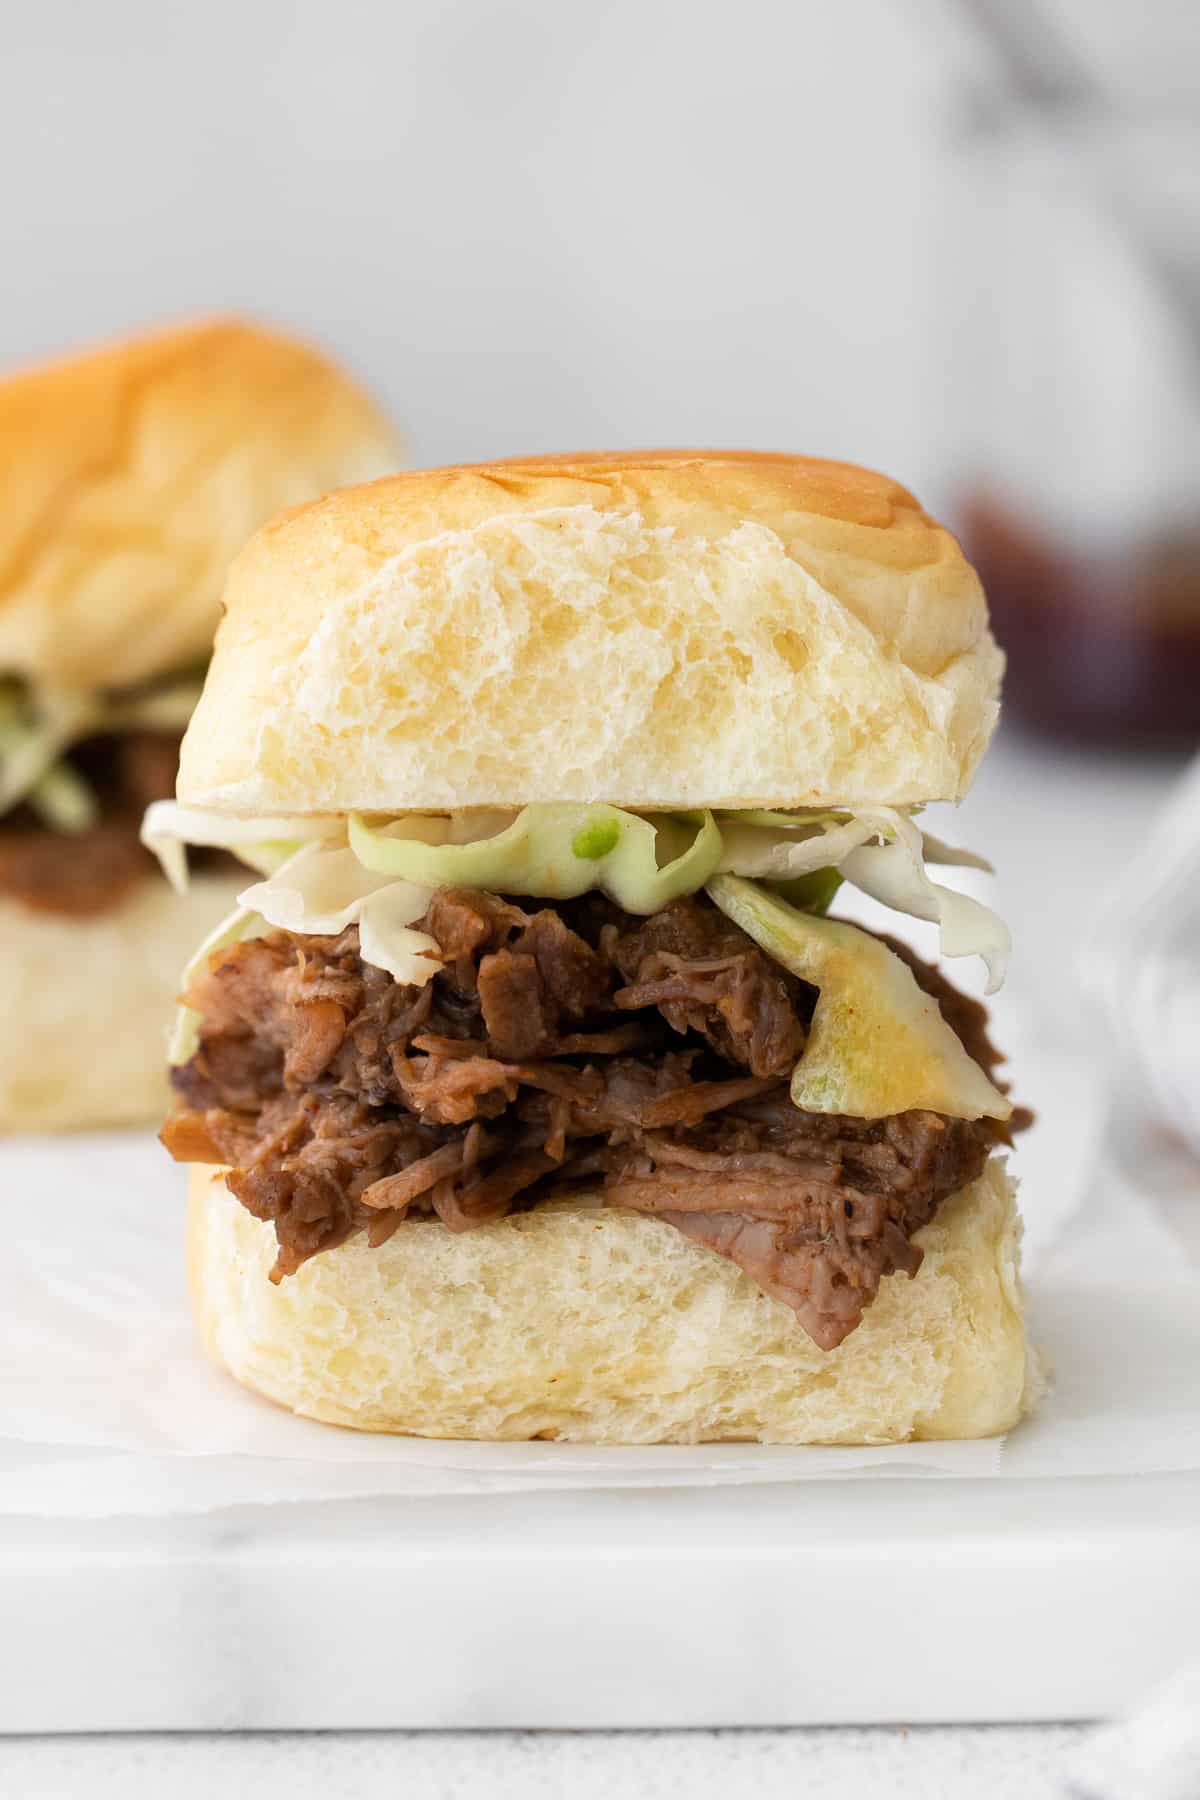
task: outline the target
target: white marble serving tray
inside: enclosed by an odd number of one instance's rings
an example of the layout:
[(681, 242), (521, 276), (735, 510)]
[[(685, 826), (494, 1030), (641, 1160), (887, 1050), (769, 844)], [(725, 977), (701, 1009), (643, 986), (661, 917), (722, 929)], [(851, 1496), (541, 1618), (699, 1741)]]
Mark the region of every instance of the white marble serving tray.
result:
[(1105, 1714), (1194, 1654), (1200, 1610), (1200, 1474), (1064, 1481), (879, 1479), (728, 1489), (598, 1491), (242, 1508), (198, 1517), (133, 1521), (5, 1520), (0, 1531), (0, 1726), (6, 1731), (387, 1727), (624, 1727), (1051, 1719)]

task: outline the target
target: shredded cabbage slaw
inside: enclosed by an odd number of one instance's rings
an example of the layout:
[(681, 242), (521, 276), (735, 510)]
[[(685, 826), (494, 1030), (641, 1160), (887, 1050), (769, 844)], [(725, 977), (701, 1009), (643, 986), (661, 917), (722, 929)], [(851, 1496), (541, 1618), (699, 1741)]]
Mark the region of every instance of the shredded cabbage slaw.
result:
[[(372, 893), (397, 880), (430, 890), (438, 886), (469, 885), (562, 900), (599, 887), (629, 912), (651, 914), (683, 894), (699, 891), (717, 874), (734, 874), (782, 887), (834, 874), (898, 912), (939, 925), (941, 953), (949, 957), (979, 955), (987, 963), (990, 993), (1002, 983), (1011, 939), (1002, 921), (980, 901), (929, 880), (926, 864), (989, 868), (982, 858), (947, 845), (921, 830), (908, 812), (885, 807), (834, 812), (642, 815), (607, 805), (530, 806), (515, 812), (412, 814), (378, 822), (358, 814), (237, 818), (164, 800), (148, 808), (141, 836), (177, 887), (186, 885), (186, 843), (226, 848), (267, 878), (288, 869), (292, 930), (321, 930), (303, 920), (329, 912), (323, 898), (329, 885), (372, 876)], [(296, 853), (305, 846), (317, 851), (295, 868)], [(338, 852), (337, 864), (320, 860)], [(833, 885), (823, 879), (812, 892)]]
[[(363, 958), (410, 985), (426, 983), (442, 965), (435, 940), (414, 928), (438, 886), (473, 886), (560, 900), (601, 888), (628, 912), (650, 915), (682, 895), (704, 889), (770, 956), (821, 990), (810, 1041), (793, 1077), (792, 1098), (805, 1109), (877, 1117), (918, 1105), (961, 1117), (1008, 1117), (1011, 1106), (970, 1058), (901, 959), (867, 931), (820, 916), (841, 879), (897, 911), (938, 924), (943, 955), (980, 955), (987, 965), (989, 993), (1002, 982), (1010, 941), (1005, 924), (982, 902), (930, 881), (925, 864), (988, 868), (982, 859), (922, 832), (908, 812), (893, 808), (644, 815), (607, 805), (561, 805), (376, 819), (354, 814), (237, 818), (163, 801), (148, 809), (142, 835), (176, 886), (186, 883), (186, 843), (229, 849), (262, 877), (239, 896), (239, 909), (190, 965), (185, 986), (211, 949), (270, 927), (331, 935), (356, 922)], [(172, 1049), (194, 1042), (194, 1029), (181, 1026)]]

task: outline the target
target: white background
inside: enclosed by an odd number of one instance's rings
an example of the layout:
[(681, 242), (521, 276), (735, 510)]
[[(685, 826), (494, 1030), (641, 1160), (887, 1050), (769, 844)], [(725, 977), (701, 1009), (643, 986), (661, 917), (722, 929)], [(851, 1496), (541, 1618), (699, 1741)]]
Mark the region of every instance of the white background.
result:
[(937, 347), (927, 327), (942, 269), (935, 165), (945, 127), (946, 68), (927, 9), (872, 0), (610, 0), (602, 7), (550, 0), (257, 4), (250, 0), (90, 6), (45, 0), (5, 11), (0, 80), (0, 267), (6, 271), (0, 362), (31, 358), (141, 322), (213, 308), (245, 307), (316, 334), (356, 363), (410, 426), (416, 460), (434, 462), (522, 451), (661, 442), (798, 446), (895, 467), (916, 482), (936, 459), (937, 424), (928, 397)]
[[(887, 468), (937, 501), (953, 476), (961, 190), (953, 180), (963, 82), (981, 63), (949, 6), (930, 0), (409, 0), (205, 0), (41, 1), (0, 9), (1, 366), (138, 326), (215, 309), (246, 309), (314, 335), (356, 365), (407, 425), (416, 462), (598, 445), (738, 443), (842, 455)], [(30, 1794), (239, 1792), (520, 1793), (595, 1793), (1042, 1794), (1065, 1738), (1030, 1732), (887, 1733), (649, 1739), (510, 1739), (489, 1750), (457, 1740), (401, 1740), (0, 1744), (0, 1787)], [(1085, 22), (1105, 68), (1144, 92), (1170, 71), (1186, 91), (1200, 19), (1194, 0), (1076, 2), (1065, 10)], [(1033, 889), (1010, 896), (1017, 916), (1041, 908)], [(1024, 801), (997, 785), (1004, 807)]]
[[(955, 180), (966, 96), (995, 67), (948, 0), (342, 0), (44, 1), (0, 9), (1, 367), (140, 325), (214, 309), (243, 308), (315, 335), (354, 363), (409, 426), (413, 460), (427, 463), (519, 452), (657, 443), (777, 446), (875, 463), (937, 500), (952, 475), (966, 409), (959, 349), (973, 195)], [(1200, 62), (1200, 10), (1188, 0), (1041, 0), (1079, 34), (1103, 75), (1127, 98), (1188, 90)]]

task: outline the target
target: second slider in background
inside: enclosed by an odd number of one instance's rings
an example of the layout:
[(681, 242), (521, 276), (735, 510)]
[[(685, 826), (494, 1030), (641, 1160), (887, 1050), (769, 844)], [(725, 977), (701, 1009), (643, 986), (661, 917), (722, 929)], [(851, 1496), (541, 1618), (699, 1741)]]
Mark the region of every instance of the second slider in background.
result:
[(174, 895), (137, 839), (147, 804), (173, 793), (179, 741), (203, 681), (227, 565), (250, 533), (274, 512), (336, 486), (388, 472), (402, 460), (397, 436), (369, 396), (326, 355), (281, 333), (230, 318), (138, 337), (14, 375), (0, 385), (0, 931), (0, 1132), (124, 1124), (160, 1117), (165, 1103), (161, 1049), (182, 967), (197, 938), (228, 910), (241, 882), (228, 858), (201, 858), (190, 893)]

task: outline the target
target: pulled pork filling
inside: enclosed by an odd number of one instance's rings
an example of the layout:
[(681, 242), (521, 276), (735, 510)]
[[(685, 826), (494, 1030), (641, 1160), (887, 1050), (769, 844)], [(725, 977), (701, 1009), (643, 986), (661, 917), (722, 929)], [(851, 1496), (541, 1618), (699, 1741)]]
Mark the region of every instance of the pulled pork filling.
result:
[[(651, 1214), (742, 1267), (764, 1291), (789, 1305), (819, 1347), (834, 1348), (857, 1324), (885, 1274), (916, 1274), (922, 1255), (910, 1240), (946, 1196), (977, 1176), (1004, 1127), (916, 1111), (873, 1121), (801, 1112), (790, 1103), (788, 1078), (805, 1042), (817, 994), (777, 965), (703, 896), (677, 901), (649, 919), (629, 916), (598, 895), (554, 906), (474, 891), (439, 890), (421, 924), (448, 960), (426, 986), (405, 986), (361, 959), (355, 926), (332, 938), (277, 932), (218, 951), (185, 999), (201, 1016), (197, 1052), (172, 1075), (183, 1105), (162, 1131), (176, 1160), (230, 1163), (229, 1188), (254, 1216), (273, 1223), (279, 1245), (273, 1280), (360, 1231), (377, 1247), (409, 1218), (436, 1216), (450, 1231), (466, 1230), (586, 1181), (603, 1204)], [(991, 1069), (985, 1011), (897, 945), (976, 1061)]]
[[(80, 831), (52, 830), (28, 804), (18, 805), (0, 818), (0, 893), (32, 909), (78, 917), (91, 916), (118, 905), (138, 882), (157, 874), (157, 862), (138, 840), (143, 816), (150, 803), (173, 796), (182, 733), (177, 730), (144, 730), (92, 736), (73, 746), (64, 759), (85, 780), (98, 805), (98, 822)], [(202, 852), (192, 867), (201, 867), (213, 854)]]

